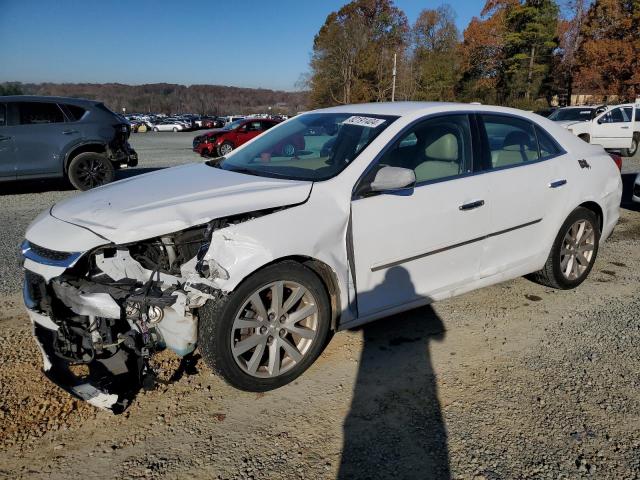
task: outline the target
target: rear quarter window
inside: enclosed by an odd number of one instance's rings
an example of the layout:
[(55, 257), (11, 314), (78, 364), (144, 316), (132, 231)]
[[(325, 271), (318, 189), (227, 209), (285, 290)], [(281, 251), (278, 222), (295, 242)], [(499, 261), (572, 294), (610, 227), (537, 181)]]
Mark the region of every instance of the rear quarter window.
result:
[(65, 107), (70, 117), (71, 122), (72, 121), (78, 121), (85, 115), (86, 111), (87, 110), (79, 106), (66, 104), (63, 106)]
[(563, 153), (563, 150), (559, 146), (555, 140), (544, 130), (540, 127), (536, 125), (535, 128), (540, 154), (540, 158), (544, 159), (559, 155)]

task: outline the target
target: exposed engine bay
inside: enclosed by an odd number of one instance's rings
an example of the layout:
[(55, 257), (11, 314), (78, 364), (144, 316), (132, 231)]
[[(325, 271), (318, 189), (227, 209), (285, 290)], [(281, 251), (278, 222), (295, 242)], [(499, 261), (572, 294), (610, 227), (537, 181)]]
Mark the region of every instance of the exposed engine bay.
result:
[[(101, 246), (82, 256), (62, 274), (49, 280), (27, 269), (24, 290), (25, 301), (34, 324), (34, 331), (42, 350), (47, 376), (73, 394), (99, 407), (119, 412), (125, 409), (131, 398), (141, 388), (152, 389), (157, 381), (149, 360), (154, 353), (167, 348), (184, 358), (196, 349), (198, 330), (198, 308), (225, 293), (214, 287), (213, 278), (228, 278), (228, 273), (208, 256), (212, 232), (273, 212), (273, 209), (224, 218), (179, 232), (130, 244)], [(38, 253), (40, 257), (64, 259), (65, 252), (55, 252), (27, 242), (29, 249)], [(79, 376), (71, 372), (79, 365), (84, 365), (85, 375)]]

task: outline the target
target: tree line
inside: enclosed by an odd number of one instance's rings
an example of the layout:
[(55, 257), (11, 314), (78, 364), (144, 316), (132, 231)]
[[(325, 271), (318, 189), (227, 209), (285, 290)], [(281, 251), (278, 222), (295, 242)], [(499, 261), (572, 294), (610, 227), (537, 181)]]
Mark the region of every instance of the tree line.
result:
[(210, 85), (183, 85), (162, 83), (139, 85), (130, 85), (114, 83), (103, 84), (37, 83), (10, 83), (0, 84), (0, 95), (26, 94), (83, 98), (101, 101), (115, 112), (122, 112), (122, 108), (131, 113), (190, 113), (222, 115), (257, 113), (278, 113), (291, 114), (305, 109), (305, 95), (300, 92), (292, 92)]
[(395, 100), (472, 101), (531, 109), (547, 107), (555, 96), (564, 104), (576, 93), (596, 95), (616, 95), (621, 99), (633, 99), (640, 94), (640, 0), (565, 0), (560, 3), (554, 0), (487, 0), (479, 16), (473, 18), (461, 34), (457, 27), (455, 10), (449, 5), (422, 11), (411, 26), (404, 12), (394, 5), (393, 0), (354, 0), (329, 15), (314, 39), (310, 69), (304, 80), (308, 88), (310, 107), (391, 100), (393, 57), (397, 57)]

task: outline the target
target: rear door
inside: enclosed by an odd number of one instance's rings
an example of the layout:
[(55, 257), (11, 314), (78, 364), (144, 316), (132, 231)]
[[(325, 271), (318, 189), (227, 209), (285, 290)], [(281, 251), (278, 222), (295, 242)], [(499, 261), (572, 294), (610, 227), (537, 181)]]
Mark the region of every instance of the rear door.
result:
[(62, 173), (63, 154), (65, 147), (73, 138), (69, 131), (73, 130), (73, 126), (69, 124), (63, 112), (56, 103), (42, 102), (17, 102), (13, 104), (16, 123), (9, 130), (14, 142), (16, 155), (16, 172), (18, 176), (36, 176)]
[(3, 103), (0, 103), (0, 178), (4, 179), (15, 178), (15, 159), (13, 138), (8, 127), (7, 104)]
[(547, 255), (551, 237), (556, 235), (557, 217), (562, 215), (563, 208), (553, 208), (562, 206), (567, 192), (567, 178), (562, 176), (561, 162), (565, 161), (566, 154), (548, 133), (527, 119), (510, 115), (478, 114), (479, 129), (484, 151), (480, 164), (476, 164), (474, 170), (481, 177), (485, 177), (489, 188), (487, 203), (490, 210), (490, 230), (479, 274), (484, 278), (507, 270), (522, 269), (526, 273), (543, 257)]
[(611, 109), (597, 117), (593, 122), (591, 138), (590, 143), (601, 145), (605, 148), (612, 149), (626, 149), (631, 147), (633, 132), (633, 115), (629, 115), (626, 109), (622, 107), (617, 107)]

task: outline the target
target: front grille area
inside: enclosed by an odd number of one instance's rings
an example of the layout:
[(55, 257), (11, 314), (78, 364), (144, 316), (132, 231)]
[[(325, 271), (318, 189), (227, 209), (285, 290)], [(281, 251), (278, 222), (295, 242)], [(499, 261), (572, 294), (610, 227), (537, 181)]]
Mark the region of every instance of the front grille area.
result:
[(75, 254), (74, 253), (66, 252), (62, 252), (48, 249), (35, 244), (30, 242), (29, 245), (31, 250), (39, 256), (48, 259), (52, 260), (63, 261), (68, 259)]

